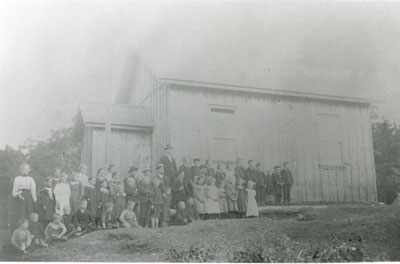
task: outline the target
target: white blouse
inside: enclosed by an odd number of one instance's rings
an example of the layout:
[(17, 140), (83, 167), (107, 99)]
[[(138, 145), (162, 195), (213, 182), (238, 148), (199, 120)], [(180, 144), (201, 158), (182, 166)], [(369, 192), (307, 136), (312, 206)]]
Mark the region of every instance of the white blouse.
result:
[(54, 194), (56, 198), (56, 200), (60, 198), (61, 197), (65, 196), (69, 196), (71, 195), (71, 191), (70, 186), (68, 183), (59, 183), (55, 186), (54, 190)]
[(29, 176), (17, 176), (14, 180), (13, 185), (12, 196), (14, 197), (18, 197), (20, 191), (24, 189), (26, 190), (30, 190), (31, 192), (33, 201), (36, 202), (37, 198), (36, 193), (36, 184), (33, 178)]
[(83, 187), (88, 186), (89, 184), (88, 180), (88, 176), (84, 174), (80, 173), (77, 176), (79, 181), (80, 181)]

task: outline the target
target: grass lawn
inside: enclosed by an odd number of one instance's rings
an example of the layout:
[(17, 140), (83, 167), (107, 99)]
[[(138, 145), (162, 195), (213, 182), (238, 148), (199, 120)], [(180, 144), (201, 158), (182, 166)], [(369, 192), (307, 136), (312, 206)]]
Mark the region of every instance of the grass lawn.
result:
[[(286, 262), (324, 260), (323, 258), (313, 260), (313, 256), (326, 256), (325, 260), (344, 261), (340, 257), (345, 250), (349, 255), (361, 253), (351, 260), (361, 260), (365, 261), (382, 260), (400, 261), (400, 208), (376, 205), (330, 205), (325, 209), (315, 210), (315, 220), (305, 221), (299, 221), (294, 217), (287, 218), (266, 216), (258, 218), (231, 220), (217, 220), (201, 221), (184, 227), (171, 227), (157, 230), (143, 229), (119, 229), (94, 232), (85, 236), (37, 250), (29, 255), (25, 260), (40, 261), (106, 261), (121, 262), (150, 261), (154, 262), (173, 261), (205, 261), (220, 262), (255, 261)], [(360, 254), (364, 256), (360, 259), (358, 258)]]

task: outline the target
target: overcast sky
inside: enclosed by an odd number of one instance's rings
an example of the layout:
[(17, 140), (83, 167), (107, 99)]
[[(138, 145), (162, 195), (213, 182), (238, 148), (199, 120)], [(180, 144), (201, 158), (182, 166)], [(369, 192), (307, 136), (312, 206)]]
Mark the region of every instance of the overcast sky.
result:
[[(222, 2), (211, 1), (191, 2), (85, 1), (0, 1), (0, 146), (9, 145), (17, 147), (29, 137), (46, 139), (52, 129), (70, 125), (79, 101), (105, 101), (107, 88), (117, 89), (123, 85), (129, 85), (124, 79), (128, 78), (132, 50), (136, 50), (158, 73), (172, 76), (197, 77), (204, 81), (229, 81), (239, 78), (228, 74), (237, 71), (239, 63), (245, 69), (253, 69), (246, 73), (249, 79), (260, 80), (266, 65), (277, 73), (286, 72), (285, 76), (306, 75), (312, 72), (332, 78), (343, 75), (354, 80), (362, 80), (355, 86), (343, 86), (335, 88), (336, 93), (385, 100), (379, 111), (392, 121), (400, 121), (400, 108), (398, 104), (400, 75), (400, 3), (378, 2), (252, 2), (248, 1)], [(320, 93), (332, 93), (332, 87), (318, 87)]]

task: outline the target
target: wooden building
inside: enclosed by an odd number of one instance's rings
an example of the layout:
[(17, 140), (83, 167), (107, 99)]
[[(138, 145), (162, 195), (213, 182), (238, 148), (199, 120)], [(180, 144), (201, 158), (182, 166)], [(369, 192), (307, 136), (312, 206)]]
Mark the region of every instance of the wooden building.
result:
[[(111, 148), (108, 162), (115, 164), (125, 170), (133, 162), (142, 167), (150, 165), (154, 166), (163, 153), (163, 148), (167, 143), (174, 146), (174, 155), (179, 165), (184, 156), (217, 162), (233, 161), (240, 157), (246, 160), (251, 159), (262, 163), (264, 171), (272, 170), (274, 166), (288, 160), (294, 176), (293, 199), (303, 201), (345, 201), (368, 202), (377, 200), (374, 162), (370, 118), (370, 100), (359, 98), (282, 90), (278, 87), (269, 88), (202, 81), (172, 78), (157, 75), (136, 55), (131, 84), (118, 90), (111, 120), (112, 125)], [(85, 106), (81, 110), (85, 127), (83, 161), (91, 164), (92, 170), (107, 163), (104, 159), (104, 115)], [(90, 115), (84, 113), (91, 111), (96, 114)], [(118, 116), (123, 113), (125, 118)]]

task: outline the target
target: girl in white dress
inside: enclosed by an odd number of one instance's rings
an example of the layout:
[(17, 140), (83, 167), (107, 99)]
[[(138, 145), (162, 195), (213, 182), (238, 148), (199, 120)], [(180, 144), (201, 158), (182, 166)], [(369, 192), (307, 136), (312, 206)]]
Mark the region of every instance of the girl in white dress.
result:
[(205, 214), (207, 215), (207, 219), (217, 219), (220, 213), (219, 196), (219, 191), (217, 187), (215, 185), (215, 178), (209, 177), (208, 184), (206, 188), (206, 196), (204, 208), (205, 208)]
[(258, 209), (255, 197), (256, 196), (256, 192), (254, 189), (255, 183), (252, 181), (248, 181), (246, 190), (247, 194), (247, 201), (248, 203), (247, 208), (246, 217), (258, 217), (259, 215)]
[(57, 184), (54, 189), (54, 194), (56, 202), (56, 213), (58, 213), (63, 216), (63, 211), (64, 207), (68, 207), (71, 208), (70, 203), (71, 191), (70, 186), (68, 182), (68, 176), (66, 173), (62, 173), (60, 183)]

